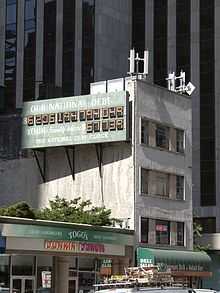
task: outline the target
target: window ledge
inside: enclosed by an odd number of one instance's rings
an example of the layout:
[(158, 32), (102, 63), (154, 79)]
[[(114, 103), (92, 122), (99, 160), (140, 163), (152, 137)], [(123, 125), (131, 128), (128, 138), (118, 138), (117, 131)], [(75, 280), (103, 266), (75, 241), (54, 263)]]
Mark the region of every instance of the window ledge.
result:
[(155, 146), (151, 146), (147, 144), (143, 143), (140, 143), (141, 146), (145, 148), (150, 148), (152, 149), (166, 152), (178, 155), (185, 157), (185, 152), (179, 152), (173, 151), (168, 149)]
[(141, 196), (146, 197), (151, 197), (161, 199), (174, 201), (185, 202), (185, 199), (180, 199), (172, 198), (164, 196), (149, 194), (144, 193), (140, 193)]

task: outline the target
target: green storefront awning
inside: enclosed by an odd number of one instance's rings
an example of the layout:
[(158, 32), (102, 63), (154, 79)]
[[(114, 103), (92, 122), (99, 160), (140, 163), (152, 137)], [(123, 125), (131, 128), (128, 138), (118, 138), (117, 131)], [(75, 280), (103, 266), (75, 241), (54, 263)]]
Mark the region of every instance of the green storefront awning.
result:
[(137, 250), (137, 265), (148, 265), (152, 264), (154, 265), (158, 265), (162, 267), (168, 267), (172, 269), (170, 270), (177, 271), (208, 271), (211, 263), (211, 259), (206, 252), (200, 252), (180, 250), (175, 250), (157, 249), (138, 247)]

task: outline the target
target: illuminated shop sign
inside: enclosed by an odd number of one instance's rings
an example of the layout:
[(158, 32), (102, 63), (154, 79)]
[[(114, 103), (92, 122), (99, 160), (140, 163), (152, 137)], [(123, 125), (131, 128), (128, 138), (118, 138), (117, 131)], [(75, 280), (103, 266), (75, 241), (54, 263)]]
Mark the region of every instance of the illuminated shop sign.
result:
[(124, 141), (128, 139), (128, 98), (125, 91), (111, 93), (79, 96), (46, 100), (42, 100), (24, 103), (22, 118), (22, 148), (35, 148), (70, 145), (107, 142), (118, 141)]
[(50, 240), (45, 240), (44, 243), (44, 248), (48, 250), (59, 251), (69, 251), (77, 253), (87, 253), (104, 254), (105, 252), (105, 248), (104, 244), (91, 243), (79, 242), (68, 241)]

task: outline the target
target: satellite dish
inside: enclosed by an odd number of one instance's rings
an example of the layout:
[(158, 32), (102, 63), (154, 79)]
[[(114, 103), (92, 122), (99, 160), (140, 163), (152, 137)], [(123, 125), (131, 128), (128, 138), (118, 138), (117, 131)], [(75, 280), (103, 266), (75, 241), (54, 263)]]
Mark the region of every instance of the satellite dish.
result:
[(185, 92), (189, 95), (191, 95), (195, 89), (196, 87), (190, 82), (186, 85), (185, 90)]

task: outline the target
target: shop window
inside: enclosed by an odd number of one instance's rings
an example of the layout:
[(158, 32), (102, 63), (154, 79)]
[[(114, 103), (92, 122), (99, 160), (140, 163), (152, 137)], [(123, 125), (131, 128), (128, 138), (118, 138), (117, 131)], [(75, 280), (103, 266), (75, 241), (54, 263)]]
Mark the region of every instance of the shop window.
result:
[(184, 246), (184, 223), (182, 222), (177, 222), (177, 245), (180, 246)]
[(145, 169), (142, 168), (141, 171), (141, 193), (146, 194), (148, 194), (148, 175), (149, 175), (148, 173), (149, 171)]
[(156, 232), (156, 244), (166, 245), (170, 245), (170, 223), (169, 221), (161, 220), (156, 220), (156, 228), (155, 226)]
[(32, 255), (13, 255), (12, 258), (12, 274), (18, 276), (33, 276), (35, 273), (35, 271), (36, 257)]
[(40, 292), (45, 290), (45, 292), (50, 293), (52, 289), (52, 278), (53, 270), (52, 272), (53, 264), (53, 256), (45, 255), (41, 255), (37, 256), (37, 289)]
[[(7, 256), (2, 256), (1, 254), (0, 259), (0, 287), (3, 288), (9, 288), (9, 280), (10, 278), (9, 279), (10, 274), (9, 271), (10, 273), (9, 264), (9, 257)], [(9, 291), (4, 291), (7, 292)]]
[(177, 175), (176, 178), (176, 199), (181, 200), (185, 199), (184, 198), (184, 176)]
[(176, 129), (176, 152), (183, 153), (184, 153), (184, 131), (179, 129)]
[(141, 217), (141, 233), (140, 242), (143, 243), (148, 243), (148, 227), (149, 223), (148, 218), (145, 218)]
[(161, 125), (157, 125), (156, 128), (156, 146), (162, 148), (167, 149), (168, 151), (169, 147), (169, 128)]
[(160, 172), (157, 172), (153, 171), (152, 173), (150, 185), (151, 185), (151, 190), (152, 194), (160, 196), (169, 197), (169, 174), (164, 173)]
[(149, 127), (148, 125), (148, 121), (144, 119), (142, 119), (141, 122), (141, 143), (144, 144), (148, 145), (149, 136), (148, 127)]
[(199, 224), (202, 228), (202, 233), (216, 233), (216, 218), (214, 217), (206, 217), (202, 218), (196, 218), (194, 219), (195, 223)]

